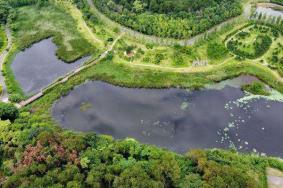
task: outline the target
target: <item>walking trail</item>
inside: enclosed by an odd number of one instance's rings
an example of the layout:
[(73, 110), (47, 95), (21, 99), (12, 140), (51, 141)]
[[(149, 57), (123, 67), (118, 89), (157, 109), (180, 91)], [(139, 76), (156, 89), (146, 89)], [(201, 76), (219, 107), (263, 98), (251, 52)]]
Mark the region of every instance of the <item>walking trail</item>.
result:
[(11, 33), (8, 27), (6, 25), (5, 30), (5, 32), (8, 40), (6, 48), (4, 49), (0, 55), (0, 69), (1, 67), (0, 76), (0, 84), (2, 87), (2, 93), (0, 97), (0, 100), (3, 102), (8, 102), (9, 100), (9, 96), (7, 90), (6, 84), (5, 83), (5, 79), (3, 75), (3, 66), (5, 59), (7, 56), (12, 44), (12, 40)]
[(283, 172), (280, 171), (276, 169), (272, 168), (267, 168), (266, 172), (267, 176), (268, 188), (282, 188), (283, 186)]
[(19, 108), (20, 108), (25, 106), (35, 101), (40, 98), (44, 95), (46, 90), (55, 87), (59, 84), (61, 84), (67, 82), (69, 78), (90, 67), (97, 63), (106, 57), (113, 49), (115, 45), (120, 39), (123, 35), (124, 34), (120, 34), (113, 42), (108, 48), (107, 50), (102, 53), (99, 57), (90, 63), (86, 64), (83, 65), (77, 68), (66, 74), (59, 79), (52, 83), (50, 85), (43, 89), (38, 93), (23, 101), (22, 101), (18, 104), (15, 105)]
[(240, 19), (240, 17), (245, 17), (243, 18), (248, 19), (250, 18), (251, 10), (251, 6), (250, 1), (244, 4), (244, 9), (242, 15), (229, 19), (209, 29), (207, 32), (199, 34), (195, 36), (188, 39), (179, 40), (171, 38), (165, 38), (149, 35), (144, 34), (140, 32), (133, 30), (118, 23), (110, 19), (105, 15), (99, 11), (96, 7), (93, 2), (93, 0), (87, 0), (88, 3), (93, 12), (94, 13), (104, 22), (108, 25), (113, 27), (114, 26), (120, 29), (121, 32), (126, 34), (132, 37), (140, 39), (140, 40), (159, 44), (166, 45), (173, 45), (177, 43), (183, 46), (189, 46), (194, 44), (198, 41), (206, 36), (207, 34), (212, 33), (216, 31), (221, 29), (223, 26), (234, 22)]

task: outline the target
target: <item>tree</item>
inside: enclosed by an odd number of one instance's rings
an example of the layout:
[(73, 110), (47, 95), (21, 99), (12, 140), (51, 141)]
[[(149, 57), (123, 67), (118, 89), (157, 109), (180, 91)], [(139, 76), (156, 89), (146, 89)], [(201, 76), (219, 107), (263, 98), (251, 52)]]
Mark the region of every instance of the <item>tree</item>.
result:
[(1, 102), (0, 105), (0, 118), (3, 120), (11, 120), (9, 121), (14, 122), (14, 120), (18, 118), (19, 114), (19, 110), (14, 105), (9, 103), (5, 103)]
[(7, 1), (4, 1), (0, 0), (0, 23), (4, 23), (4, 24), (6, 23), (9, 12), (9, 5)]
[(143, 12), (144, 8), (144, 4), (139, 0), (135, 0), (133, 4), (133, 8), (136, 13), (140, 13)]

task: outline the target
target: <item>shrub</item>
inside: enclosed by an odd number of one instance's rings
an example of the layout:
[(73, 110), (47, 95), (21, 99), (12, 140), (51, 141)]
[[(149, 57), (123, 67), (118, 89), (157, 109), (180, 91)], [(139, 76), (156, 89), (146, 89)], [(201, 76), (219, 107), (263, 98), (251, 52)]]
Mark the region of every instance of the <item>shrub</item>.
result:
[(9, 100), (12, 102), (18, 103), (19, 102), (25, 99), (24, 98), (22, 95), (18, 94), (14, 93), (16, 94), (12, 94), (9, 96)]
[(5, 103), (1, 102), (0, 105), (0, 116), (1, 120), (11, 120), (9, 121), (14, 122), (14, 120), (18, 118), (19, 114), (19, 110), (14, 105), (9, 103)]

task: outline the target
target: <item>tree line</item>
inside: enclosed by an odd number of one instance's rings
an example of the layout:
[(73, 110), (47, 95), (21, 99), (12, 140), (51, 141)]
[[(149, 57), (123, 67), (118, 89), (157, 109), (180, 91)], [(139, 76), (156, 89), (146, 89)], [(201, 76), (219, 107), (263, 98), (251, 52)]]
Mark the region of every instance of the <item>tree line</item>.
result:
[(191, 0), (168, 0), (164, 1), (158, 0), (101, 0), (99, 1), (94, 1), (98, 9), (112, 19), (130, 28), (149, 35), (153, 35), (163, 37), (181, 39), (188, 38), (198, 34), (204, 32), (215, 25), (220, 23), (230, 18), (241, 14), (242, 10), (241, 2), (238, 0), (203, 0), (199, 1)]

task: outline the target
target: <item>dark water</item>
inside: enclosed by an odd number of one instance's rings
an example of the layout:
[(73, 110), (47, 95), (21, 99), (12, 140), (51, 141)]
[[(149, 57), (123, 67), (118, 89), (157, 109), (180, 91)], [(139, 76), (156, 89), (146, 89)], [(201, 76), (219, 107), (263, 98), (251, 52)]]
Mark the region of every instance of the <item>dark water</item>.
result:
[(17, 54), (11, 66), (14, 73), (16, 79), (20, 84), (26, 94), (32, 94), (38, 92), (43, 88), (49, 85), (53, 81), (57, 79), (58, 77), (62, 76), (80, 65), (88, 59), (88, 57), (83, 58), (73, 63), (68, 64), (59, 59), (56, 55), (57, 48), (50, 37), (50, 39), (43, 40), (33, 45), (29, 48)]
[(182, 89), (134, 89), (117, 87), (103, 82), (96, 81), (84, 84), (76, 88), (67, 96), (62, 98), (54, 104), (53, 113), (54, 118), (65, 128), (80, 131), (92, 131), (102, 134), (111, 135), (116, 138), (132, 137), (144, 143), (152, 144), (182, 153), (193, 148), (235, 148), (241, 151), (253, 151), (262, 154), (266, 153), (270, 155), (283, 156), (283, 117), (282, 115), (283, 103), (277, 102), (271, 102), (264, 99), (257, 99), (246, 104), (240, 104), (235, 101), (245, 95), (240, 88), (225, 85), (222, 89), (210, 89), (198, 91), (189, 91)]

